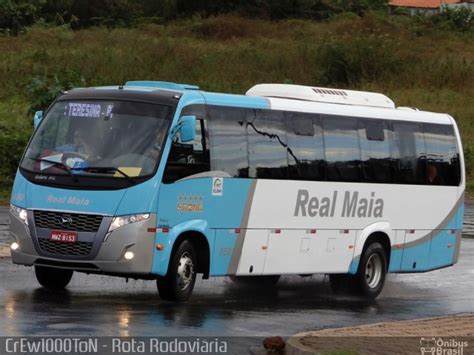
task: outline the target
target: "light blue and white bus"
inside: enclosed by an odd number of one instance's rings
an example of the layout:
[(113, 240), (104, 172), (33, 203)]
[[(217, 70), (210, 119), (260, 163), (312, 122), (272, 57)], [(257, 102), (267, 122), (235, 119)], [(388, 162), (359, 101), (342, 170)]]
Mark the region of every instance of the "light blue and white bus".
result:
[(464, 161), (458, 129), (452, 116), (397, 106), (383, 94), (282, 84), (260, 84), (250, 89), (245, 96), (205, 92), (195, 86), (155, 81), (135, 81), (119, 86), (74, 89), (59, 96), (45, 114), (35, 114), (35, 131), (20, 163), (11, 198), (12, 261), (16, 264), (34, 266), (37, 279), (44, 288), (61, 289), (68, 286), (74, 271), (156, 281), (162, 299), (183, 301), (190, 297), (198, 273), (206, 279), (212, 276), (231, 276), (235, 281), (252, 280), (271, 286), (284, 274), (308, 275), (318, 273), (328, 274), (332, 289), (337, 292), (350, 291), (372, 299), (381, 292), (387, 273), (423, 272), (450, 266), (457, 262), (460, 248), (465, 184)]

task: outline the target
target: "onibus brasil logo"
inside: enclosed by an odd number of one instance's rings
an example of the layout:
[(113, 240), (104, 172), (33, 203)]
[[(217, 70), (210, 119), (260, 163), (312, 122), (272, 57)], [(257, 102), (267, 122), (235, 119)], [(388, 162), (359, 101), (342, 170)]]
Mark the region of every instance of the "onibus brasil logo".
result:
[(422, 337), (420, 340), (420, 353), (423, 355), (464, 355), (464, 349), (467, 349), (468, 345), (468, 341), (458, 340), (452, 338), (448, 339), (438, 338), (433, 337), (431, 338), (426, 338)]

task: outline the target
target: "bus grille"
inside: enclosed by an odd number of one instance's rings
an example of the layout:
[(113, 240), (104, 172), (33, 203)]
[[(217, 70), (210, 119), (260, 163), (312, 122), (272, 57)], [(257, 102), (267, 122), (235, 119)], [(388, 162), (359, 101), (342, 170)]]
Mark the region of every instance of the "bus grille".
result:
[(46, 253), (51, 254), (69, 256), (85, 256), (89, 255), (93, 247), (93, 243), (89, 242), (78, 242), (73, 244), (53, 242), (46, 239), (39, 239), (39, 245), (42, 251)]
[[(81, 214), (65, 213), (49, 211), (34, 211), (35, 224), (37, 228), (55, 229), (82, 232), (91, 232), (96, 233), (98, 230), (104, 216), (97, 215)], [(65, 224), (64, 221), (68, 221)]]

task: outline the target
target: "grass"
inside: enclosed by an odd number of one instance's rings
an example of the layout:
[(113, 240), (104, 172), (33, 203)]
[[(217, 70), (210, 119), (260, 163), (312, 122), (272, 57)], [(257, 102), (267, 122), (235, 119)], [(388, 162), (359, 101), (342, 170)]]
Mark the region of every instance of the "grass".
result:
[(10, 198), (10, 194), (11, 192), (9, 188), (2, 188), (4, 189), (0, 189), (0, 206), (8, 206), (9, 204)]
[[(196, 84), (208, 91), (243, 93), (256, 83), (269, 82), (292, 83), (374, 91), (386, 93), (400, 106), (413, 106), (426, 110), (451, 113), (458, 123), (465, 146), (474, 152), (474, 31), (463, 33), (430, 27), (421, 21), (403, 16), (386, 16), (371, 14), (361, 17), (345, 14), (320, 22), (300, 20), (264, 21), (227, 15), (206, 19), (198, 18), (173, 22), (164, 25), (144, 24), (136, 28), (92, 28), (75, 32), (66, 27), (51, 27), (35, 26), (19, 37), (0, 37), (0, 130), (19, 131), (28, 133), (31, 129), (31, 116), (28, 112), (32, 99), (26, 90), (34, 78), (39, 78), (52, 85), (68, 74), (89, 86), (119, 84), (129, 80), (163, 80)], [(9, 186), (19, 153), (9, 160), (8, 173), (0, 171), (0, 186)], [(474, 169), (470, 167), (468, 187), (474, 192)], [(472, 153), (468, 164), (474, 165)]]

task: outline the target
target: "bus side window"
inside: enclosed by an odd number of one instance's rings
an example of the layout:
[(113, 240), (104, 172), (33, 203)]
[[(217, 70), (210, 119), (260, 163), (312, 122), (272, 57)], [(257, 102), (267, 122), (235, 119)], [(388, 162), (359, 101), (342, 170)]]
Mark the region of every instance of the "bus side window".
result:
[(248, 152), (246, 125), (246, 116), (248, 110), (237, 108), (213, 106), (208, 106), (208, 112), (210, 124), (209, 130), (211, 161), (211, 167), (212, 171), (223, 171), (227, 173), (232, 177), (236, 177), (247, 178), (249, 173)]
[(383, 183), (393, 183), (393, 166), (390, 154), (390, 137), (387, 122), (381, 120), (359, 119), (359, 135), (361, 150), (362, 181), (366, 182)]
[(255, 114), (254, 118), (251, 117), (247, 119), (248, 150), (249, 164), (249, 177), (263, 179), (288, 179), (288, 165), (286, 135), (285, 115), (282, 111), (270, 110), (260, 110), (254, 110)]
[(357, 119), (350, 117), (323, 116), (324, 133), (325, 155), (327, 164), (326, 171), (328, 181), (333, 181), (356, 182), (360, 181), (360, 149), (357, 125)]
[(318, 114), (312, 114), (292, 112), (286, 113), (287, 129), (288, 156), (289, 172), (289, 178), (293, 180), (300, 180), (321, 181), (325, 181), (325, 169), (324, 148), (320, 118)]
[(421, 131), (420, 124), (408, 122), (392, 122), (392, 157), (396, 166), (396, 182), (403, 184), (426, 184), (426, 161), (424, 135)]
[(202, 119), (198, 119), (196, 122), (196, 136), (193, 142), (181, 142), (179, 134), (175, 135), (168, 158), (164, 174), (163, 181), (166, 183), (170, 183), (189, 176), (204, 172), (209, 171), (209, 153), (208, 140), (206, 136), (206, 121)]
[(460, 180), (459, 161), (459, 156), (457, 150), (453, 127), (449, 125), (432, 124), (424, 123), (423, 128), (426, 143), (427, 163), (427, 178), (426, 183), (429, 185), (446, 185), (455, 186), (459, 185)]

